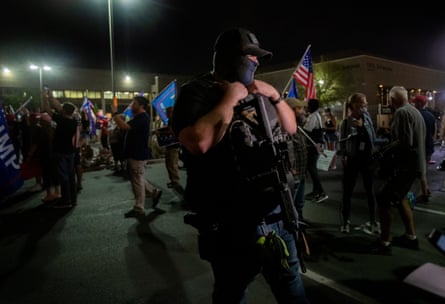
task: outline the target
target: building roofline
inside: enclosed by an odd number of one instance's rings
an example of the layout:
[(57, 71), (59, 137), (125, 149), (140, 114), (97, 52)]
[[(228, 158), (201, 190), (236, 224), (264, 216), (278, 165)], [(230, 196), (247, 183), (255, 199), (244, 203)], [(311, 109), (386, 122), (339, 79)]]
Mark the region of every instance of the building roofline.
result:
[[(402, 61), (376, 55), (358, 50), (344, 50), (346, 51), (335, 52), (337, 53), (324, 54), (313, 56), (313, 64), (315, 65), (326, 62), (331, 62), (329, 63), (338, 62), (354, 59), (370, 58), (383, 61), (405, 65), (411, 67), (421, 68), (422, 69), (441, 73), (445, 73), (444, 70), (437, 69), (416, 64), (404, 62)], [(296, 68), (298, 64), (298, 61), (290, 61), (272, 65), (265, 65), (262, 69), (262, 74), (271, 73), (285, 70), (289, 69), (291, 70)]]

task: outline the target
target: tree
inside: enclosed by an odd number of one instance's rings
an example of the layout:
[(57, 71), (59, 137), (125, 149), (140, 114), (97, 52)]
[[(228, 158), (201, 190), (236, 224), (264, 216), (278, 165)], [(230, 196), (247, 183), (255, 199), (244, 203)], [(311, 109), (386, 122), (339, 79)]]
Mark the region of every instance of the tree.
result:
[(361, 81), (357, 79), (354, 79), (353, 74), (349, 70), (343, 69), (343, 66), (339, 64), (326, 62), (315, 64), (314, 73), (317, 89), (317, 97), (320, 101), (321, 105), (325, 106), (333, 102), (338, 102), (336, 101), (344, 102), (353, 91), (359, 86)]

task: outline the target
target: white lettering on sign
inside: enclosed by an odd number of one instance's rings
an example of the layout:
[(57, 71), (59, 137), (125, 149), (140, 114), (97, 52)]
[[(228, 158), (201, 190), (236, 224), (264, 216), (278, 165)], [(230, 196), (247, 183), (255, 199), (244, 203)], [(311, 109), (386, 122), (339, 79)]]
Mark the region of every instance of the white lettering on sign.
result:
[(0, 125), (0, 159), (3, 160), (6, 167), (11, 166), (16, 169), (18, 170), (20, 167), (17, 161), (16, 162), (17, 159), (14, 148), (12, 144), (7, 144), (8, 140), (10, 139), (9, 135), (6, 131), (5, 127), (2, 125)]

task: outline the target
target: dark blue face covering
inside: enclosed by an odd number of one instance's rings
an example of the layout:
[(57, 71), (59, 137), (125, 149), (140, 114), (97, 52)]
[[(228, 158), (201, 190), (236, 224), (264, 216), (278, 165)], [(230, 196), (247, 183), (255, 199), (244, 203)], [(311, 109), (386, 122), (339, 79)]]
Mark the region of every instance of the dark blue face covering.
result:
[(249, 59), (247, 55), (220, 54), (216, 54), (218, 55), (215, 59), (215, 68), (220, 75), (226, 80), (230, 82), (235, 82), (237, 81), (242, 83), (246, 86), (250, 85), (254, 80), (254, 75), (258, 65), (257, 63)]
[(258, 65), (257, 63), (247, 58), (247, 56), (242, 56), (241, 61), (241, 63), (238, 67), (236, 72), (237, 74), (237, 80), (244, 84), (246, 86), (247, 86), (253, 83), (254, 79), (254, 75)]

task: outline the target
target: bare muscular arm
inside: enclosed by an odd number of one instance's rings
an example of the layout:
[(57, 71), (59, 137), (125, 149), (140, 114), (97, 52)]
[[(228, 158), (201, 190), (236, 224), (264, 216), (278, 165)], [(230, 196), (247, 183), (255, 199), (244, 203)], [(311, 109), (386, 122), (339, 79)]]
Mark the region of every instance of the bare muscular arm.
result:
[(248, 92), (244, 85), (238, 82), (231, 83), (225, 82), (222, 85), (225, 90), (225, 93), (219, 103), (208, 113), (197, 120), (196, 123), (181, 130), (178, 137), (181, 144), (191, 153), (197, 155), (206, 153), (209, 149), (218, 143), (223, 137), (234, 115), (234, 108), (238, 103), (239, 101), (247, 96)]

